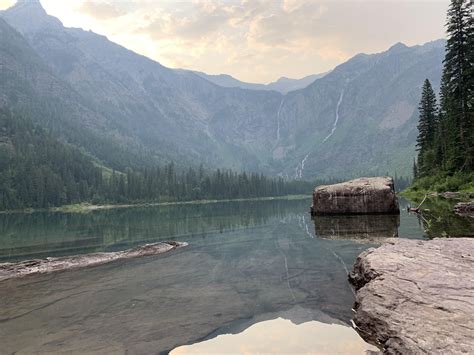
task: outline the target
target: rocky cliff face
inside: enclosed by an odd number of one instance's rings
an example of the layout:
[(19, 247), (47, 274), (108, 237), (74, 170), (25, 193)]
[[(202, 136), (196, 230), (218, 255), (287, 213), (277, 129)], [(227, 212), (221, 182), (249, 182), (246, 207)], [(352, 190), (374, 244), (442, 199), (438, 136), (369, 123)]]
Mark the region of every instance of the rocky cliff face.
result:
[[(64, 28), (60, 21), (46, 14), (38, 2), (22, 1), (14, 7), (0, 14), (6, 21), (23, 35), (32, 49), (59, 81), (77, 95), (77, 103), (64, 111), (73, 116), (84, 117), (87, 124), (96, 135), (108, 137), (117, 146), (136, 152), (146, 152), (151, 156), (188, 162), (202, 161), (205, 165), (248, 169), (293, 178), (343, 176), (392, 172), (409, 175), (416, 133), (416, 109), (423, 80), (428, 77), (436, 86), (439, 82), (444, 52), (443, 41), (412, 47), (398, 44), (386, 52), (372, 55), (358, 55), (307, 87), (284, 95), (275, 91), (220, 87), (189, 71), (172, 70), (109, 41), (105, 37), (78, 29)], [(49, 94), (52, 102), (64, 101), (60, 90)], [(99, 155), (93, 145), (76, 142), (94, 155)], [(33, 91), (43, 91), (48, 86), (39, 80)], [(19, 77), (25, 78), (22, 70), (11, 69)], [(55, 107), (56, 112), (64, 108)]]

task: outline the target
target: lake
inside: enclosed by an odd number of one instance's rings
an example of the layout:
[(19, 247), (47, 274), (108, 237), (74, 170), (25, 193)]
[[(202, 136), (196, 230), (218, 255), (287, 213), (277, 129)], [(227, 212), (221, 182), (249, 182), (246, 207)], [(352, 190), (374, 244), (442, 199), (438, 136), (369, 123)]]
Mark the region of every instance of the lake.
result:
[[(2, 353), (61, 352), (102, 353), (166, 353), (174, 349), (174, 353), (212, 352), (244, 352), (249, 349), (256, 349), (255, 339), (276, 346), (266, 347), (269, 351), (282, 352), (286, 349), (275, 345), (279, 334), (300, 334), (306, 341), (298, 342), (298, 352), (345, 353), (350, 349), (359, 354), (368, 347), (351, 327), (354, 293), (347, 281), (347, 274), (358, 254), (388, 237), (424, 238), (419, 219), (402, 211), (400, 216), (319, 217), (313, 221), (309, 214), (310, 199), (212, 203), (208, 204), (111, 209), (79, 214), (37, 212), (29, 214), (0, 214), (0, 262), (7, 262), (42, 257), (127, 249), (145, 243), (169, 240), (189, 242), (189, 246), (163, 255), (120, 261), (96, 267), (11, 280), (0, 283), (0, 341)], [(407, 203), (401, 200), (402, 209)]]

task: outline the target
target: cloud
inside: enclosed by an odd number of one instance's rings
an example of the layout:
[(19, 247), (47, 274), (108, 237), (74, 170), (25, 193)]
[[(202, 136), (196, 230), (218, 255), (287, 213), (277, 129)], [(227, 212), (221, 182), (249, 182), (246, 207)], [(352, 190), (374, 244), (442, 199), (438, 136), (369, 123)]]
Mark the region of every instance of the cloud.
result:
[[(56, 0), (40, 0), (51, 5), (47, 10), (68, 25), (87, 27), (133, 50), (148, 56), (170, 67), (183, 67), (208, 72), (212, 74), (227, 73), (246, 81), (266, 82), (274, 80), (281, 76), (299, 77), (328, 70), (360, 52), (372, 53), (382, 51), (399, 41), (412, 45), (443, 37), (445, 16), (449, 0), (226, 0), (62, 0), (60, 6)], [(68, 18), (61, 18), (68, 12)], [(70, 8), (76, 9), (72, 14)]]
[(119, 17), (126, 13), (125, 9), (121, 8), (114, 3), (104, 2), (100, 1), (100, 2), (96, 1), (86, 0), (78, 7), (78, 11), (79, 11), (96, 19), (101, 20), (107, 20)]
[(193, 1), (193, 2), (173, 9), (159, 8), (149, 13), (147, 17), (148, 23), (139, 29), (142, 33), (148, 34), (153, 40), (161, 40), (167, 38), (186, 41), (191, 40), (204, 39), (208, 36), (217, 35), (227, 29), (231, 26), (230, 22), (236, 9), (231, 6), (224, 5), (220, 6), (216, 3), (211, 3), (207, 1)]
[[(191, 67), (202, 60), (200, 56), (208, 57), (208, 63), (214, 65), (214, 68), (236, 66), (243, 69), (248, 65), (251, 70), (271, 65), (281, 63), (283, 58), (289, 58), (296, 55), (303, 56), (309, 51), (314, 52), (311, 40), (314, 36), (310, 29), (323, 12), (323, 6), (315, 2), (278, 2), (271, 0), (254, 0), (252, 1), (233, 1), (219, 2), (197, 1), (178, 8), (168, 9), (156, 9), (147, 15), (146, 23), (136, 29), (137, 33), (146, 35), (156, 43), (174, 41), (174, 48), (167, 46), (163, 55), (168, 58), (173, 57), (167, 50), (173, 50), (175, 57), (181, 55), (190, 59), (186, 67)], [(179, 64), (183, 64), (182, 57)], [(265, 68), (265, 72), (271, 72)]]

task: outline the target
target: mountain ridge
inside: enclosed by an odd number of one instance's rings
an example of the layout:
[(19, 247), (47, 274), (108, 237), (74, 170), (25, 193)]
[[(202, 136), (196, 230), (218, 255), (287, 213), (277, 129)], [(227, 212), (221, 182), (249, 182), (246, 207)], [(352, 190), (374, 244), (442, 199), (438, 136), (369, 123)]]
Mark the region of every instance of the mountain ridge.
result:
[(192, 71), (192, 72), (213, 83), (220, 86), (230, 88), (239, 88), (253, 90), (271, 90), (279, 92), (282, 94), (286, 94), (292, 91), (305, 88), (316, 80), (321, 78), (328, 74), (330, 71), (318, 74), (312, 74), (299, 79), (295, 79), (286, 77), (281, 77), (275, 81), (267, 84), (253, 83), (244, 82), (233, 77), (227, 74), (217, 74), (215, 75), (197, 71)]
[(221, 87), (190, 71), (169, 69), (156, 62), (109, 41), (105, 37), (78, 29), (58, 28), (51, 22), (41, 20), (41, 26), (26, 24), (18, 15), (22, 13), (17, 8), (16, 15), (7, 10), (0, 14), (11, 25), (22, 32), (34, 50), (59, 78), (73, 88), (102, 121), (103, 127), (96, 127), (95, 134), (108, 136), (124, 150), (145, 151), (153, 155), (159, 153), (163, 159), (185, 163), (189, 162), (202, 163), (208, 166), (250, 170), (292, 178), (339, 177), (385, 173), (410, 174), (416, 133), (416, 110), (419, 92), (423, 80), (428, 77), (436, 85), (439, 81), (444, 50), (441, 43), (410, 47), (397, 45), (385, 52), (367, 55), (357, 55), (306, 87), (282, 95), (276, 91)]

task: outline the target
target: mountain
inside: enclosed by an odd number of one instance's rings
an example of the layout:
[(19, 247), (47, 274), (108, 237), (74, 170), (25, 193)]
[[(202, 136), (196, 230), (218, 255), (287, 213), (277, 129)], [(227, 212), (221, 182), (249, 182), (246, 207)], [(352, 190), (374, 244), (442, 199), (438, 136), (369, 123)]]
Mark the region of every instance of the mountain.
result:
[[(5, 79), (0, 92), (1, 103), (43, 112), (38, 120), (60, 134), (62, 139), (77, 146), (106, 165), (122, 168), (127, 166), (152, 164), (173, 160), (182, 165), (202, 163), (210, 167), (229, 167), (297, 178), (340, 177), (386, 173), (410, 174), (416, 134), (417, 106), (422, 83), (427, 77), (436, 87), (440, 80), (445, 41), (436, 41), (420, 46), (408, 47), (399, 43), (383, 53), (356, 56), (306, 87), (283, 94), (272, 90), (254, 90), (220, 86), (190, 71), (169, 69), (156, 62), (126, 49), (93, 32), (63, 27), (60, 21), (46, 14), (39, 1), (23, 1), (0, 14), (8, 24), (1, 24), (0, 59)], [(14, 86), (23, 83), (21, 88)]]
[(150, 157), (145, 157), (142, 151), (133, 153), (134, 149), (130, 147), (126, 149), (114, 143), (118, 135), (111, 125), (106, 125), (105, 117), (93, 107), (71, 86), (53, 73), (52, 69), (42, 60), (23, 37), (0, 18), (0, 80), (2, 84), (0, 88), (0, 109), (9, 109), (32, 117), (44, 127), (51, 131), (60, 132), (62, 139), (79, 147), (87, 147), (89, 151), (93, 151), (96, 160), (103, 160), (108, 162), (110, 166), (118, 168), (124, 165), (131, 166), (135, 163), (142, 163)]
[(196, 71), (192, 71), (197, 75), (219, 86), (230, 88), (239, 88), (253, 90), (272, 90), (277, 91), (283, 94), (306, 87), (318, 79), (323, 77), (329, 72), (318, 74), (309, 75), (300, 79), (295, 79), (283, 77), (279, 78), (277, 81), (266, 84), (249, 83), (240, 81), (229, 75), (225, 74), (212, 75)]
[(265, 84), (253, 83), (249, 83), (241, 81), (235, 78), (230, 75), (224, 74), (219, 74), (215, 75), (197, 71), (191, 71), (191, 72), (208, 81), (219, 86), (227, 88), (239, 88), (251, 90), (271, 90)]
[(296, 79), (284, 77), (279, 78), (277, 81), (267, 84), (266, 86), (268, 89), (278, 91), (284, 94), (288, 93), (288, 92), (297, 90), (305, 88), (311, 84), (315, 81), (327, 75), (330, 71), (324, 73), (316, 74), (306, 76), (300, 79)]
[(0, 109), (0, 210), (30, 207), (46, 207), (54, 205), (69, 204), (92, 199), (102, 184), (102, 171), (93, 164), (90, 159), (74, 148), (56, 140), (44, 130), (38, 127), (25, 117), (18, 115), (13, 115), (10, 111)]

